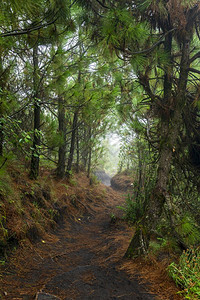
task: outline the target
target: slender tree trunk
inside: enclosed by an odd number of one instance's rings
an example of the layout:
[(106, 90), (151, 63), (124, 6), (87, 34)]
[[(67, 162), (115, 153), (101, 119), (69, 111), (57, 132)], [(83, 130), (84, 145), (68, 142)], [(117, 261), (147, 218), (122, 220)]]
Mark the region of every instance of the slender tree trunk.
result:
[(123, 166), (123, 162), (121, 162), (119, 168), (118, 173), (121, 173), (122, 171)]
[(67, 170), (68, 176), (72, 168), (72, 166), (74, 155), (75, 145), (76, 133), (78, 118), (78, 111), (75, 111), (74, 113), (72, 129), (71, 141), (70, 150), (68, 161)]
[[(4, 156), (3, 155), (3, 147), (4, 139), (4, 135), (3, 131), (4, 127), (3, 121), (1, 122), (0, 123), (0, 157)], [(1, 100), (0, 103), (0, 118), (3, 118), (4, 115), (2, 101), (4, 100)], [(4, 73), (3, 66), (3, 61), (1, 55), (0, 58), (0, 73), (2, 74)], [(4, 85), (3, 78), (0, 78), (0, 87), (3, 92)]]
[(59, 133), (62, 138), (62, 142), (60, 146), (59, 145), (58, 158), (57, 170), (56, 170), (58, 179), (59, 178), (63, 178), (65, 175), (65, 171), (66, 153), (66, 121), (65, 114), (64, 99), (60, 97), (59, 96), (58, 103), (58, 115), (59, 129)]
[(0, 157), (4, 156), (3, 155), (3, 144), (4, 140), (3, 127), (4, 126), (2, 121), (0, 124)]
[(79, 131), (77, 127), (76, 136), (76, 150), (77, 154), (76, 152), (77, 156), (76, 167), (76, 172), (79, 173), (79, 167), (80, 161), (80, 157), (79, 142)]
[(91, 164), (92, 154), (92, 150), (90, 147), (89, 151), (88, 164), (87, 177), (89, 178), (90, 177), (91, 169)]
[[(79, 145), (79, 130), (77, 127), (76, 134), (76, 155), (77, 153), (76, 161), (76, 173), (79, 173), (79, 162), (80, 158)], [(80, 86), (81, 84), (81, 68), (79, 68), (78, 77), (78, 82)], [(82, 51), (82, 48), (80, 43), (79, 46), (79, 58), (81, 62)]]
[(136, 200), (137, 201), (139, 194), (141, 190), (142, 184), (142, 158), (140, 146), (139, 136), (137, 136), (137, 143), (136, 143), (138, 155), (138, 180), (137, 178), (138, 184), (136, 194), (135, 196)]
[(41, 110), (40, 103), (40, 86), (39, 88), (40, 82), (39, 70), (38, 57), (38, 46), (36, 45), (33, 49), (33, 58), (34, 72), (33, 76), (34, 94), (34, 131), (32, 151), (31, 164), (30, 174), (30, 178), (34, 179), (38, 179), (37, 178), (39, 174), (40, 151), (39, 149), (40, 145), (40, 114)]
[(89, 129), (89, 149), (88, 158), (88, 162), (87, 177), (89, 178), (90, 177), (91, 165), (92, 153), (91, 138), (91, 126)]
[[(82, 153), (82, 158), (84, 170), (86, 170), (87, 166), (88, 158), (88, 145), (87, 141), (88, 143), (88, 137), (86, 128), (84, 128), (84, 141)], [(86, 144), (87, 142), (87, 145)]]
[[(161, 117), (160, 154), (159, 163), (158, 161), (157, 179), (156, 183), (146, 207), (144, 216), (137, 226), (136, 231), (126, 252), (124, 257), (134, 257), (142, 254), (146, 254), (152, 232), (156, 227), (162, 214), (164, 204), (169, 196), (167, 185), (172, 162), (173, 151), (175, 151), (181, 127), (183, 123), (182, 114), (186, 101), (186, 88), (187, 84), (189, 63), (190, 43), (190, 35), (186, 33), (182, 48), (182, 55), (180, 73), (177, 93), (174, 99), (173, 110), (169, 116), (164, 115)], [(168, 90), (164, 95), (170, 94)], [(169, 88), (171, 84), (165, 85)]]

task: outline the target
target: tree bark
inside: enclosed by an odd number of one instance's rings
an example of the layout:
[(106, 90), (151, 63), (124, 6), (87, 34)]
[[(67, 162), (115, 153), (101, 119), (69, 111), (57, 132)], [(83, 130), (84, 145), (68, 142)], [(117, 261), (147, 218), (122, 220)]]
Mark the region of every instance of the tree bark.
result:
[(62, 178), (65, 176), (65, 172), (66, 154), (66, 121), (65, 114), (64, 99), (60, 97), (59, 96), (58, 103), (58, 115), (59, 129), (59, 133), (62, 138), (62, 141), (60, 147), (59, 145), (58, 157), (58, 161), (56, 173), (58, 178)]
[(80, 157), (79, 142), (79, 131), (77, 127), (76, 136), (76, 152), (77, 156), (76, 161), (76, 173), (79, 173), (79, 171), (80, 165), (79, 167), (80, 161)]
[[(3, 155), (3, 151), (4, 135), (3, 130), (4, 128), (4, 124), (3, 119), (0, 123), (0, 157), (4, 156)], [(3, 65), (3, 61), (1, 55), (0, 58), (0, 73), (3, 74), (4, 72)], [(4, 116), (3, 107), (2, 103), (3, 99), (0, 103), (0, 118), (3, 118)], [(0, 81), (0, 87), (3, 92), (4, 83), (5, 84), (3, 79), (1, 76)]]
[(3, 122), (1, 122), (0, 125), (0, 157), (4, 156), (3, 155), (3, 144), (4, 140), (3, 127)]
[(137, 140), (136, 145), (137, 149), (138, 159), (138, 163), (137, 178), (138, 176), (137, 180), (138, 184), (136, 193), (135, 195), (136, 201), (138, 201), (138, 197), (142, 187), (142, 154), (139, 137), (138, 134), (136, 138)]
[(91, 126), (89, 129), (89, 149), (88, 158), (88, 162), (87, 177), (89, 178), (90, 177), (91, 165), (92, 153), (91, 138)]
[[(163, 114), (160, 120), (161, 125), (160, 128), (160, 146), (158, 167), (156, 184), (152, 192), (149, 200), (146, 204), (144, 217), (138, 222), (136, 231), (126, 252), (124, 257), (134, 257), (142, 254), (146, 254), (148, 248), (151, 235), (158, 223), (162, 214), (164, 204), (168, 196), (168, 180), (172, 162), (173, 152), (176, 148), (180, 130), (183, 123), (182, 116), (182, 112), (186, 103), (186, 89), (187, 85), (189, 62), (190, 44), (191, 36), (186, 34), (182, 44), (182, 57), (181, 59), (179, 81), (176, 96), (173, 102), (173, 110), (167, 115)], [(171, 86), (170, 82), (168, 85), (165, 83), (167, 90), (164, 94), (166, 97), (165, 102), (169, 100)], [(167, 78), (165, 75), (165, 81)]]
[(33, 63), (34, 69), (33, 76), (34, 96), (34, 130), (33, 141), (32, 152), (31, 163), (30, 174), (30, 178), (34, 179), (38, 179), (37, 178), (39, 174), (40, 151), (39, 149), (40, 145), (40, 114), (41, 110), (40, 103), (40, 86), (39, 88), (40, 82), (39, 72), (38, 53), (38, 45), (36, 45), (33, 49)]
[(73, 159), (74, 157), (75, 143), (76, 133), (78, 118), (78, 111), (75, 111), (74, 113), (72, 129), (71, 141), (70, 150), (68, 161), (67, 170), (67, 174), (69, 175), (72, 168)]
[(83, 135), (83, 138), (84, 142), (82, 148), (83, 148), (82, 151), (82, 159), (84, 170), (86, 170), (88, 161), (88, 152), (89, 152), (88, 148), (88, 144), (89, 138), (88, 139), (87, 128), (85, 124)]

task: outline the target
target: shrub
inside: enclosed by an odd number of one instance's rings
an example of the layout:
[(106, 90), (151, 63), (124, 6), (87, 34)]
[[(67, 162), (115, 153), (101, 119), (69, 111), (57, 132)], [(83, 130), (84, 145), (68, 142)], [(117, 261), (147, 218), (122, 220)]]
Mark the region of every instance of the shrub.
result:
[(183, 290), (181, 293), (184, 295), (186, 299), (190, 299), (192, 300), (196, 299), (200, 299), (200, 247), (199, 247), (195, 249), (192, 248), (187, 250), (183, 252), (181, 256), (178, 264), (172, 263), (171, 263), (169, 267), (168, 266), (170, 276), (172, 277), (176, 284), (180, 286)]
[(126, 203), (125, 206), (118, 206), (118, 208), (122, 209), (125, 213), (124, 219), (125, 219), (131, 223), (133, 224), (142, 216), (143, 212), (143, 206), (141, 201), (136, 201), (138, 202), (133, 201), (132, 197), (129, 194), (126, 199)]

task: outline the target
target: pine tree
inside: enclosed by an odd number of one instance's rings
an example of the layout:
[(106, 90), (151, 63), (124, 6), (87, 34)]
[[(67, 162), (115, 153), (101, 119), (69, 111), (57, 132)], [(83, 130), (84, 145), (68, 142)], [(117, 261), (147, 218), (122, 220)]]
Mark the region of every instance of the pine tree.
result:
[[(147, 251), (151, 234), (154, 230), (159, 221), (163, 211), (164, 203), (169, 203), (170, 199), (170, 195), (168, 189), (168, 183), (174, 152), (177, 147), (181, 131), (184, 125), (183, 116), (186, 105), (190, 98), (190, 87), (189, 76), (199, 72), (195, 68), (191, 68), (191, 64), (199, 57), (199, 53), (192, 48), (195, 27), (198, 35), (199, 26), (197, 24), (200, 16), (199, 3), (196, 1), (187, 1), (172, 0), (168, 1), (159, 1), (159, 6), (156, 1), (90, 1), (86, 4), (82, 1), (78, 1), (85, 9), (89, 10), (95, 20), (91, 26), (101, 44), (108, 47), (111, 53), (115, 52), (119, 58), (131, 64), (137, 80), (143, 88), (143, 92), (148, 100), (152, 116), (157, 122), (157, 134), (159, 139), (157, 179), (151, 195), (146, 204), (144, 215), (138, 224), (137, 230), (127, 251), (126, 256), (133, 256), (143, 253)], [(180, 237), (178, 237), (180, 246), (184, 248), (185, 246)], [(87, 18), (85, 19), (91, 24)]]

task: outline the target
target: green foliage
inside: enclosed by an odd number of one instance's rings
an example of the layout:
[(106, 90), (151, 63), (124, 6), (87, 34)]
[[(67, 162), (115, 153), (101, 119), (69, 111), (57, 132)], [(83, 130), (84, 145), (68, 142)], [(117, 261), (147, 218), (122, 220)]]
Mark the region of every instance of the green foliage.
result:
[(143, 213), (143, 207), (142, 202), (138, 201), (139, 202), (135, 202), (131, 196), (129, 194), (126, 199), (126, 201), (125, 206), (118, 206), (118, 208), (122, 209), (124, 212), (125, 213), (124, 218), (126, 220), (132, 224), (133, 224), (138, 221), (141, 217)]
[(170, 253), (179, 253), (180, 251), (179, 247), (177, 246), (177, 242), (174, 237), (170, 236), (168, 236), (167, 234), (163, 237), (157, 237), (157, 239), (155, 240), (150, 241), (150, 243), (149, 250), (154, 254), (159, 256), (159, 253), (165, 252)]
[[(4, 166), (4, 168), (0, 170), (0, 198), (3, 199), (4, 199), (4, 201), (10, 202), (10, 200), (13, 195), (13, 191), (11, 185), (11, 181), (10, 177), (7, 173)], [(8, 235), (8, 231), (6, 227), (6, 223), (7, 217), (4, 203), (1, 200), (0, 207), (0, 246), (6, 244), (6, 242)]]
[(99, 181), (96, 175), (92, 174), (90, 176), (90, 184), (92, 185), (96, 185), (100, 182)]
[[(192, 216), (187, 213), (188, 214), (183, 214), (182, 210), (178, 213), (174, 211), (172, 212), (171, 210), (170, 214), (174, 214), (173, 218), (174, 218), (175, 227), (174, 229), (178, 234), (187, 246), (194, 246), (199, 244), (200, 240), (200, 231), (199, 227)], [(169, 218), (164, 213), (156, 229), (157, 234), (162, 237), (159, 241), (160, 246), (162, 247), (164, 246), (163, 241), (165, 240), (166, 244), (165, 242), (166, 247), (163, 247), (170, 252), (174, 252), (179, 253), (180, 249), (175, 235), (171, 227), (172, 226), (170, 218)], [(167, 206), (166, 208), (165, 207), (167, 213)]]
[(6, 261), (4, 260), (0, 260), (0, 265), (4, 266), (6, 263)]
[(149, 62), (145, 56), (141, 54), (139, 55), (132, 56), (131, 60), (131, 64), (133, 68), (136, 72), (142, 71)]
[(161, 249), (161, 245), (158, 241), (154, 240), (150, 241), (150, 243), (149, 248), (152, 253), (156, 255)]
[(177, 230), (183, 237), (184, 240), (187, 245), (197, 245), (200, 241), (200, 230), (192, 216), (188, 214), (185, 214), (180, 220), (180, 222), (178, 226), (177, 225)]
[(75, 178), (73, 178), (73, 174), (72, 171), (70, 171), (68, 172), (70, 177), (68, 179), (69, 184), (73, 186), (77, 186), (77, 182)]
[(116, 218), (115, 214), (113, 213), (110, 214), (111, 223), (115, 223), (117, 219)]
[[(190, 57), (198, 55), (190, 66), (189, 78), (185, 95), (179, 99), (187, 99), (184, 104), (176, 105), (177, 98), (183, 91), (179, 91), (180, 79), (185, 78), (180, 63), (184, 44), (183, 33), (179, 34), (179, 20), (183, 20), (180, 27), (187, 21), (185, 16), (191, 12), (185, 10), (196, 4), (196, 0), (171, 1), (157, 0), (137, 0), (132, 6), (132, 1), (106, 1), (110, 4), (109, 9), (105, 9), (96, 1), (44, 0), (10, 0), (1, 2), (2, 8), (0, 14), (1, 28), (0, 33), (16, 30), (20, 32), (24, 28), (31, 29), (56, 19), (54, 24), (32, 31), (28, 35), (0, 38), (0, 121), (1, 143), (4, 157), (0, 163), (12, 152), (20, 159), (25, 157), (30, 161), (31, 151), (35, 157), (47, 157), (52, 161), (57, 161), (59, 147), (66, 144), (66, 157), (69, 154), (73, 115), (77, 112), (78, 120), (74, 160), (77, 158), (87, 168), (90, 149), (92, 150), (92, 165), (106, 165), (102, 143), (103, 138), (116, 121), (112, 116), (117, 115), (118, 121), (117, 130), (121, 137), (120, 166), (134, 169), (136, 175), (133, 196), (128, 196), (126, 206), (122, 208), (125, 213), (125, 218), (134, 224), (144, 213), (143, 206), (148, 202), (150, 194), (155, 186), (155, 175), (161, 151), (170, 135), (162, 129), (163, 120), (171, 121), (176, 114), (176, 107), (183, 107), (179, 114), (184, 116), (182, 124), (176, 131), (180, 133), (173, 144), (174, 173), (179, 174), (189, 167), (184, 165), (181, 171), (175, 166), (175, 160), (184, 162), (184, 156), (178, 155), (179, 149), (188, 142), (189, 132), (185, 133), (189, 123), (184, 110), (188, 104), (189, 112), (197, 116), (197, 124), (191, 124), (197, 133), (199, 129), (199, 69), (198, 60), (199, 56), (198, 19), (191, 23), (196, 25), (196, 30), (188, 30), (193, 36)], [(195, 200), (188, 186), (194, 186), (181, 177), (176, 188), (171, 173), (168, 179), (169, 187), (177, 210), (177, 230), (187, 244), (196, 244), (200, 242), (198, 225), (199, 191), (195, 191)], [(32, 148), (34, 111), (33, 103), (36, 99), (33, 91), (38, 93), (37, 101), (41, 108), (41, 119), (36, 134), (41, 140), (41, 144), (37, 146), (37, 152)], [(164, 247), (170, 240), (170, 223), (164, 215), (157, 229), (164, 235), (160, 245)], [(65, 139), (65, 131), (59, 132), (58, 112), (59, 108), (58, 99), (62, 99), (63, 117), (67, 134)], [(0, 180), (0, 192), (3, 197), (9, 194), (9, 180), (4, 176)], [(37, 68), (34, 69), (33, 48), (37, 42), (38, 46), (37, 57)], [(76, 6), (79, 1), (89, 10), (82, 12), (86, 15), (80, 21), (81, 9)], [(108, 159), (110, 163), (116, 163), (115, 155), (119, 153), (113, 151)], [(100, 41), (98, 46), (91, 44), (90, 36)], [(189, 215), (184, 215), (186, 205), (192, 209)], [(91, 21), (94, 31), (89, 26), (85, 31), (85, 25), (89, 23), (92, 15)], [(170, 98), (165, 100), (167, 86), (170, 91)], [(180, 190), (184, 195), (184, 201), (180, 204)], [(36, 76), (37, 84), (34, 84), (34, 72)], [(74, 179), (70, 178), (72, 184), (75, 184)], [(198, 72), (191, 72), (194, 67)], [(69, 8), (73, 1), (71, 12)], [(169, 32), (170, 28), (177, 28)], [(106, 57), (102, 57), (103, 50)], [(169, 129), (173, 127), (173, 122)]]
[(65, 184), (61, 184), (66, 190), (66, 192), (69, 188), (69, 185)]
[[(126, 42), (127, 43), (131, 43), (132, 47), (136, 46), (142, 42), (144, 40), (148, 33), (146, 24), (142, 23), (143, 22), (137, 23), (136, 23), (132, 17), (131, 13), (127, 10), (125, 9), (122, 9), (118, 10), (110, 10), (107, 14), (103, 21), (104, 21), (102, 28), (102, 34), (106, 41), (111, 45), (115, 47), (120, 47), (121, 45), (122, 40)], [(135, 41), (135, 46), (134, 44)]]
[(172, 277), (176, 284), (180, 286), (184, 289), (181, 293), (185, 296), (185, 299), (191, 299), (189, 300), (199, 299), (200, 297), (200, 249), (198, 248), (192, 248), (185, 251), (184, 251), (180, 258), (178, 265), (173, 262), (169, 267), (168, 266), (170, 276)]
[(22, 12), (34, 13), (40, 9), (42, 1), (41, 0), (37, 0), (33, 2), (34, 1), (28, 0), (27, 1), (21, 0), (10, 0), (8, 1), (7, 1), (14, 11), (19, 13), (19, 12), (23, 13)]
[(0, 246), (5, 244), (8, 236), (8, 231), (5, 227), (6, 220), (6, 216), (2, 214), (1, 210), (0, 212)]
[[(7, 173), (5, 169), (5, 167), (2, 169), (0, 169), (0, 194), (4, 197), (8, 197), (12, 192), (11, 181), (10, 177)], [(0, 163), (2, 160), (4, 159), (0, 159)]]

